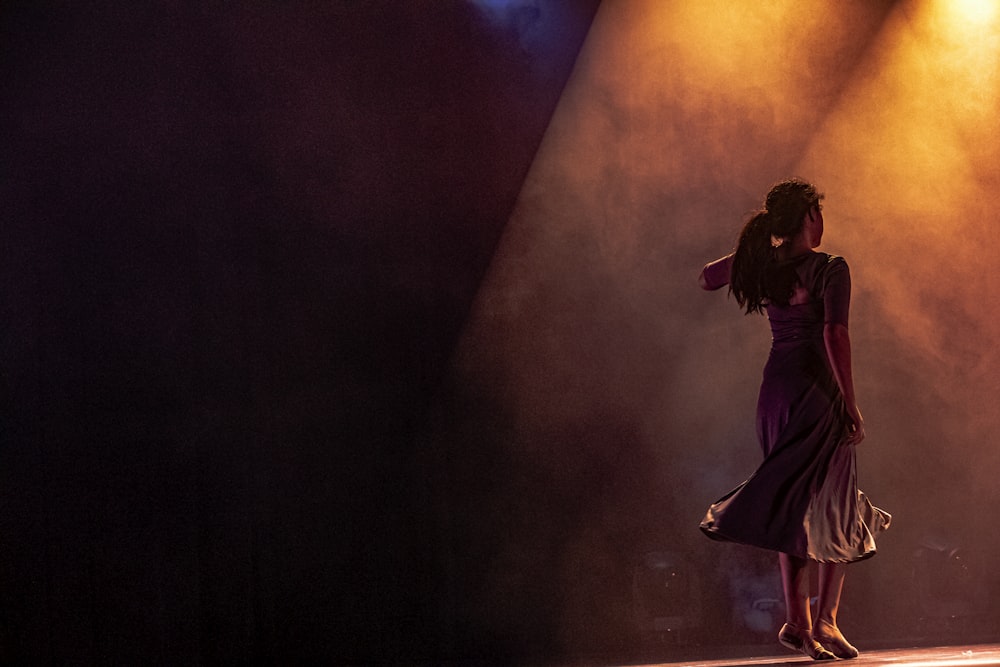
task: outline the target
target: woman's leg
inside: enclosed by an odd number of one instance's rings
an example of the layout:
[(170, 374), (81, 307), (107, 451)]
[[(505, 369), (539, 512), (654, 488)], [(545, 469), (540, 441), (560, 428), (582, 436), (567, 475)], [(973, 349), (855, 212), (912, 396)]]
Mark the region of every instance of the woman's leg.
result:
[(837, 627), (837, 615), (846, 572), (846, 564), (838, 563), (819, 563), (819, 587), (817, 617), (817, 622), (821, 621), (835, 628)]
[(779, 553), (779, 561), (786, 611), (786, 622), (806, 632), (810, 631), (812, 626), (809, 602), (809, 588), (808, 561), (788, 554)]
[(812, 626), (809, 602), (809, 561), (781, 553), (779, 559), (786, 609), (786, 622), (779, 633), (778, 638), (782, 645), (801, 652), (815, 660), (830, 660), (836, 657), (821, 646), (812, 636)]
[(859, 656), (857, 649), (849, 643), (840, 631), (837, 622), (837, 615), (846, 572), (846, 565), (838, 563), (820, 563), (819, 568), (819, 594), (816, 624), (813, 630), (813, 636), (825, 648), (844, 660)]

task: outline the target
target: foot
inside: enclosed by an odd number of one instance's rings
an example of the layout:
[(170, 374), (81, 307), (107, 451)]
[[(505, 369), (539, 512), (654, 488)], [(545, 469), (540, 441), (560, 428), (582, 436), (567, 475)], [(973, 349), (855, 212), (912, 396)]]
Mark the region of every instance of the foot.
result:
[(818, 643), (837, 657), (843, 659), (850, 659), (858, 657), (859, 651), (852, 645), (847, 640), (836, 626), (824, 621), (817, 621), (812, 634), (814, 638)]
[(802, 653), (815, 660), (830, 660), (837, 659), (835, 655), (821, 646), (812, 636), (809, 630), (804, 630), (790, 623), (785, 623), (779, 632), (778, 639), (781, 644), (791, 649)]

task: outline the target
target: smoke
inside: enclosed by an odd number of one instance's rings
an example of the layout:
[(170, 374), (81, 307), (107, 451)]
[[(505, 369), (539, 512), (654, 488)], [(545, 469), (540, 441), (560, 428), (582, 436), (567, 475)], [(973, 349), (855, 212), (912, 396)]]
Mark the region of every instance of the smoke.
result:
[[(955, 33), (942, 14), (890, 3), (673, 3), (604, 1), (527, 179), (466, 327), (455, 361), (456, 377), (490, 388), (483, 411), (503, 412), (510, 424), (503, 445), (510, 458), (539, 477), (519, 493), (561, 497), (551, 511), (575, 510), (557, 537), (510, 538), (506, 554), (534, 553), (571, 568), (564, 577), (626, 566), (645, 549), (675, 550), (699, 557), (706, 547), (696, 527), (706, 506), (750, 473), (759, 457), (752, 424), (757, 386), (769, 343), (765, 320), (744, 316), (724, 293), (701, 293), (694, 282), (703, 263), (729, 252), (745, 213), (757, 206), (771, 183), (792, 174), (813, 180), (826, 194), (826, 251), (847, 256), (855, 282), (852, 315), (856, 383), (871, 435), (861, 451), (861, 483), (874, 501), (896, 515), (898, 529), (885, 540), (883, 560), (904, 564), (921, 533), (941, 530), (961, 541), (978, 537), (977, 520), (967, 509), (993, 500), (1000, 458), (988, 444), (1000, 418), (992, 406), (1000, 386), (996, 348), (1000, 334), (991, 309), (1000, 287), (989, 247), (997, 202), (997, 67), (969, 67), (985, 57), (974, 49), (996, 45), (996, 32), (976, 25), (976, 41)], [(577, 594), (563, 605), (566, 642), (585, 641), (584, 600)], [(595, 598), (620, 594), (608, 582), (591, 582)], [(627, 534), (612, 531), (615, 520), (628, 522)], [(524, 506), (511, 501), (515, 525)]]
[[(883, 437), (878, 461), (887, 465), (901, 456), (916, 462), (892, 482), (910, 491), (894, 493), (904, 507), (910, 504), (925, 511), (921, 520), (993, 550), (997, 545), (964, 516), (967, 503), (996, 501), (995, 481), (1000, 461), (989, 444), (1000, 423), (1000, 416), (990, 406), (998, 391), (996, 350), (1000, 331), (991, 312), (998, 286), (992, 255), (985, 250), (995, 223), (998, 200), (996, 171), (998, 123), (995, 112), (1000, 88), (997, 65), (998, 23), (977, 22), (944, 3), (901, 4), (890, 16), (865, 63), (828, 116), (801, 163), (832, 193), (827, 211), (833, 211), (830, 241), (850, 252), (857, 283), (863, 286), (855, 302), (862, 396), (876, 397), (873, 425)], [(919, 491), (934, 487), (933, 500)], [(867, 373), (865, 362), (879, 370)]]

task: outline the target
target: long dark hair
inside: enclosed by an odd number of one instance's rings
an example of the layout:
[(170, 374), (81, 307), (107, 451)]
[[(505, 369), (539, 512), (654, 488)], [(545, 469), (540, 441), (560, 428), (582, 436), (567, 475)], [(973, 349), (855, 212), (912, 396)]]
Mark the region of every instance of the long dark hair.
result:
[(766, 196), (764, 207), (753, 213), (740, 232), (731, 270), (730, 291), (747, 314), (752, 312), (763, 313), (766, 302), (784, 306), (788, 304), (796, 284), (797, 279), (793, 267), (783, 266), (777, 262), (772, 239), (790, 239), (801, 231), (807, 214), (823, 197), (811, 183), (797, 179), (789, 179), (774, 185)]

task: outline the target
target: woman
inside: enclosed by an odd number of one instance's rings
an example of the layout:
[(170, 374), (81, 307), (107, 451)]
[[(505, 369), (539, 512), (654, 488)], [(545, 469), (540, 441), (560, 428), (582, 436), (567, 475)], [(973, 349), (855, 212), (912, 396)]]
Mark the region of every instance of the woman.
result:
[[(848, 315), (851, 284), (848, 266), (843, 258), (815, 251), (823, 235), (822, 197), (810, 183), (794, 179), (776, 184), (767, 195), (764, 208), (754, 214), (742, 229), (735, 252), (705, 266), (699, 279), (703, 289), (716, 290), (728, 284), (739, 305), (748, 313), (767, 313), (772, 332), (772, 348), (763, 373), (757, 409), (757, 433), (765, 459), (751, 477), (710, 507), (700, 527), (708, 536), (778, 551), (787, 618), (777, 637), (782, 644), (818, 660), (857, 657), (858, 652), (844, 637), (836, 623), (846, 564), (875, 555), (875, 535), (889, 526), (890, 515), (874, 507), (857, 487), (855, 448), (865, 437), (864, 422), (856, 402), (852, 376)], [(817, 619), (813, 625), (809, 603), (809, 562), (819, 563)]]

